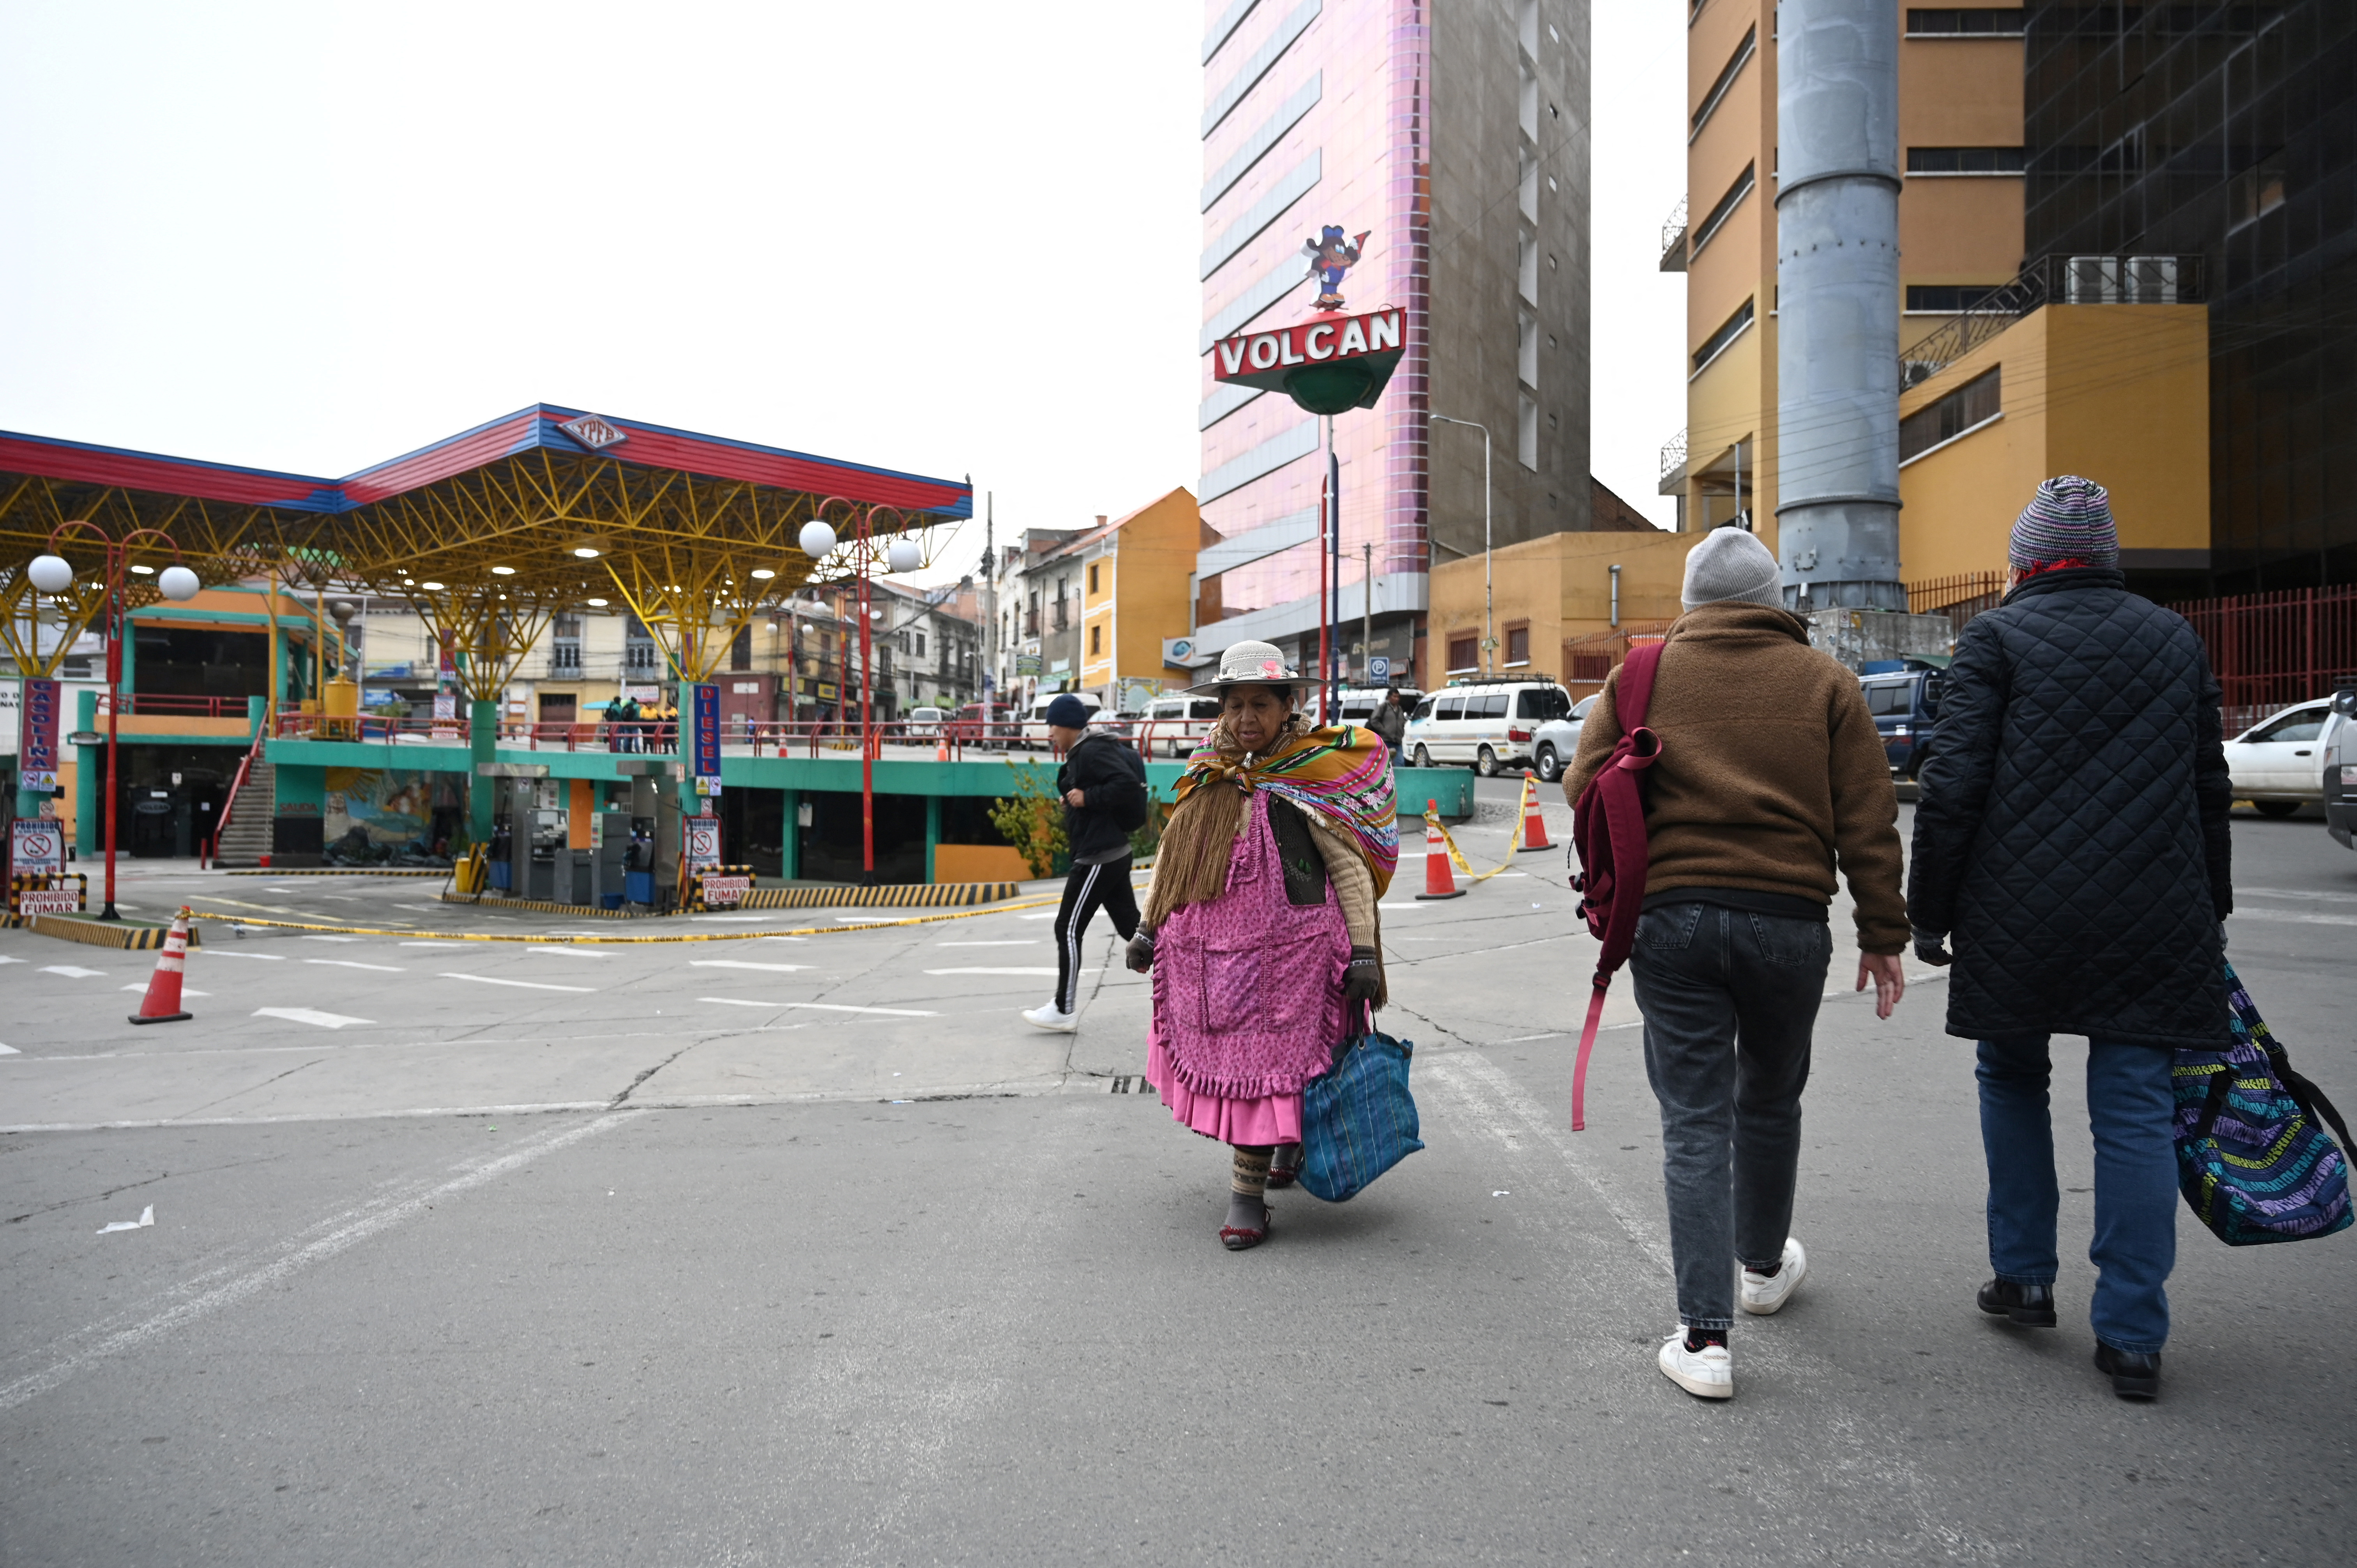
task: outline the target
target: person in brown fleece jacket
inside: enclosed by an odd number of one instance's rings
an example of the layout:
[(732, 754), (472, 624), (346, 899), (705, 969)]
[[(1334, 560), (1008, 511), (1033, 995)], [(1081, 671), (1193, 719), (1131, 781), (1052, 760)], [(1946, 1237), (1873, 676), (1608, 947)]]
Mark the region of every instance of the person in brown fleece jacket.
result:
[[(1706, 533), (1687, 557), (1683, 615), (1669, 631), (1644, 724), (1661, 738), (1660, 756), (1646, 773), (1647, 892), (1630, 964), (1645, 1031), (1647, 1074), (1660, 1104), (1681, 1326), (1662, 1347), (1657, 1361), (1673, 1381), (1704, 1398), (1732, 1396), (1728, 1340), (1736, 1288), (1729, 1256), (1742, 1263), (1741, 1306), (1754, 1315), (1778, 1311), (1807, 1273), (1806, 1251), (1789, 1234), (1813, 1029), (1832, 955), (1829, 911), (1839, 871), (1849, 877), (1860, 956), (1857, 989), (1875, 984), (1878, 1015), (1887, 1018), (1904, 993), (1900, 957), (1911, 937), (1903, 897), (1896, 798), (1885, 753), (1855, 673), (1808, 645), (1805, 624), (1784, 608), (1776, 559), (1749, 532), (1727, 527)], [(1623, 733), (1615, 713), (1618, 670), (1588, 713), (1563, 788), (1573, 802)]]

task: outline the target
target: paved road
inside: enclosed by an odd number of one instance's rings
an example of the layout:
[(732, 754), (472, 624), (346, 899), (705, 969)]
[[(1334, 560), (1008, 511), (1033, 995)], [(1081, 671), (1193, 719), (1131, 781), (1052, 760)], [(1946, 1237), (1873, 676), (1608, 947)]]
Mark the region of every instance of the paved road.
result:
[[(2165, 1400), (2121, 1405), (2086, 1364), (2086, 1268), (2065, 1256), (2063, 1328), (2023, 1337), (1971, 1311), (1983, 1267), (1968, 1047), (1941, 1034), (1942, 986), (1923, 979), (1888, 1025), (1849, 996), (1824, 1004), (1798, 1219), (1813, 1278), (1786, 1314), (1738, 1330), (1738, 1400), (1705, 1407), (1658, 1377), (1651, 1348), (1673, 1323), (1652, 1113), (1624, 999), (1598, 1052), (1588, 1133), (1566, 1131), (1571, 1015), (1585, 972), (1557, 856), (1533, 854), (1454, 904), (1389, 900), (1385, 933), (1430, 1147), (1347, 1207), (1284, 1196), (1271, 1244), (1240, 1256), (1216, 1246), (1225, 1160), (1136, 1092), (1146, 994), (1098, 933), (1082, 1031), (1049, 1037), (1015, 1022), (1053, 963), (1039, 909), (776, 940), (834, 915), (689, 927), (768, 935), (662, 946), (404, 945), (557, 924), (447, 911), (415, 884), (142, 874), (125, 898), (415, 932), (341, 941), (213, 925), (190, 969), (196, 1023), (137, 1030), (122, 1022), (145, 962), (0, 932), (0, 1126), (1, 1171), (0, 1563), (730, 1563), (1058, 1562), (2345, 1562), (2352, 1529), (2353, 1377), (2340, 1355), (2357, 1240), (2230, 1252), (2185, 1222)], [(2357, 942), (2357, 863), (2309, 822), (2239, 822), (2234, 958), (2304, 1068), (2357, 1101), (2347, 982)], [(2087, 1157), (2066, 1137), (2066, 1227), (2083, 1236)], [(1496, 863), (1501, 830), (1459, 832), (1477, 866)], [(2083, 1115), (2066, 1075), (2057, 1120)]]

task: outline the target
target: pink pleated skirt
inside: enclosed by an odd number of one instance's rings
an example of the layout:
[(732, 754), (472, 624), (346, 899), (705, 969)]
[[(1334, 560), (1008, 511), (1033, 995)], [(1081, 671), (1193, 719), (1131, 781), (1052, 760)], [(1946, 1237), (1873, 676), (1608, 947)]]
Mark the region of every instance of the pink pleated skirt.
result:
[(1146, 1074), (1175, 1119), (1196, 1133), (1232, 1144), (1267, 1145), (1301, 1143), (1302, 1095), (1297, 1091), (1246, 1099), (1196, 1092), (1178, 1080), (1157, 1032), (1150, 1033)]

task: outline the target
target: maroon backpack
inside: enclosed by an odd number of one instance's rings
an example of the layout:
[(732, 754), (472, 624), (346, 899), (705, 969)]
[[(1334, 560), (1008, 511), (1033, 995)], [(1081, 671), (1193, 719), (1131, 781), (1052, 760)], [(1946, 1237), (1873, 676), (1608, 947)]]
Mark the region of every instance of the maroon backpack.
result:
[(1660, 741), (1644, 725), (1663, 643), (1652, 643), (1631, 650), (1621, 666), (1614, 712), (1622, 733), (1610, 753), (1582, 790), (1574, 807), (1573, 843), (1582, 869), (1571, 885), (1581, 896), (1580, 912), (1590, 931), (1601, 943), (1591, 998), (1577, 1050), (1573, 1090), (1572, 1130), (1584, 1130), (1584, 1081), (1610, 978), (1630, 954), (1646, 891), (1648, 843), (1641, 789), (1642, 774), (1660, 756)]

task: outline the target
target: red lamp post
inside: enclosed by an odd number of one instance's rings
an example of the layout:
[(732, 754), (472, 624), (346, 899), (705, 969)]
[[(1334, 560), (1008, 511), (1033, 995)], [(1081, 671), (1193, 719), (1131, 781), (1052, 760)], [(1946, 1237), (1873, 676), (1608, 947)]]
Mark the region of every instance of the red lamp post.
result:
[[(837, 496), (820, 502), (810, 523), (804, 525), (800, 542), (805, 553), (816, 558), (827, 555), (838, 543), (834, 528), (825, 521), (828, 508), (839, 505), (851, 509), (853, 532), (846, 564), (856, 581), (856, 613), (859, 628), (860, 749), (862, 767), (863, 872), (868, 882), (875, 878), (873, 764), (877, 747), (873, 714), (871, 650), (872, 577), (879, 567), (894, 571), (911, 571), (921, 564), (921, 551), (905, 536), (907, 525), (904, 514), (890, 506), (861, 505)], [(893, 537), (879, 553), (875, 521), (877, 513), (889, 513)]]
[(167, 598), (182, 602), (193, 596), (201, 585), (194, 573), (180, 564), (178, 543), (160, 530), (141, 526), (116, 539), (97, 523), (87, 519), (67, 521), (50, 532), (48, 553), (35, 559), (28, 571), (36, 587), (54, 595), (71, 584), (72, 567), (58, 553), (63, 542), (83, 534), (102, 547), (105, 593), (102, 614), (106, 641), (108, 706), (104, 827), (103, 908), (100, 919), (120, 920), (114, 899), (119, 786), (117, 734), (119, 714), (124, 577), (133, 551), (143, 547), (171, 552), (175, 563), (158, 575), (158, 590)]

